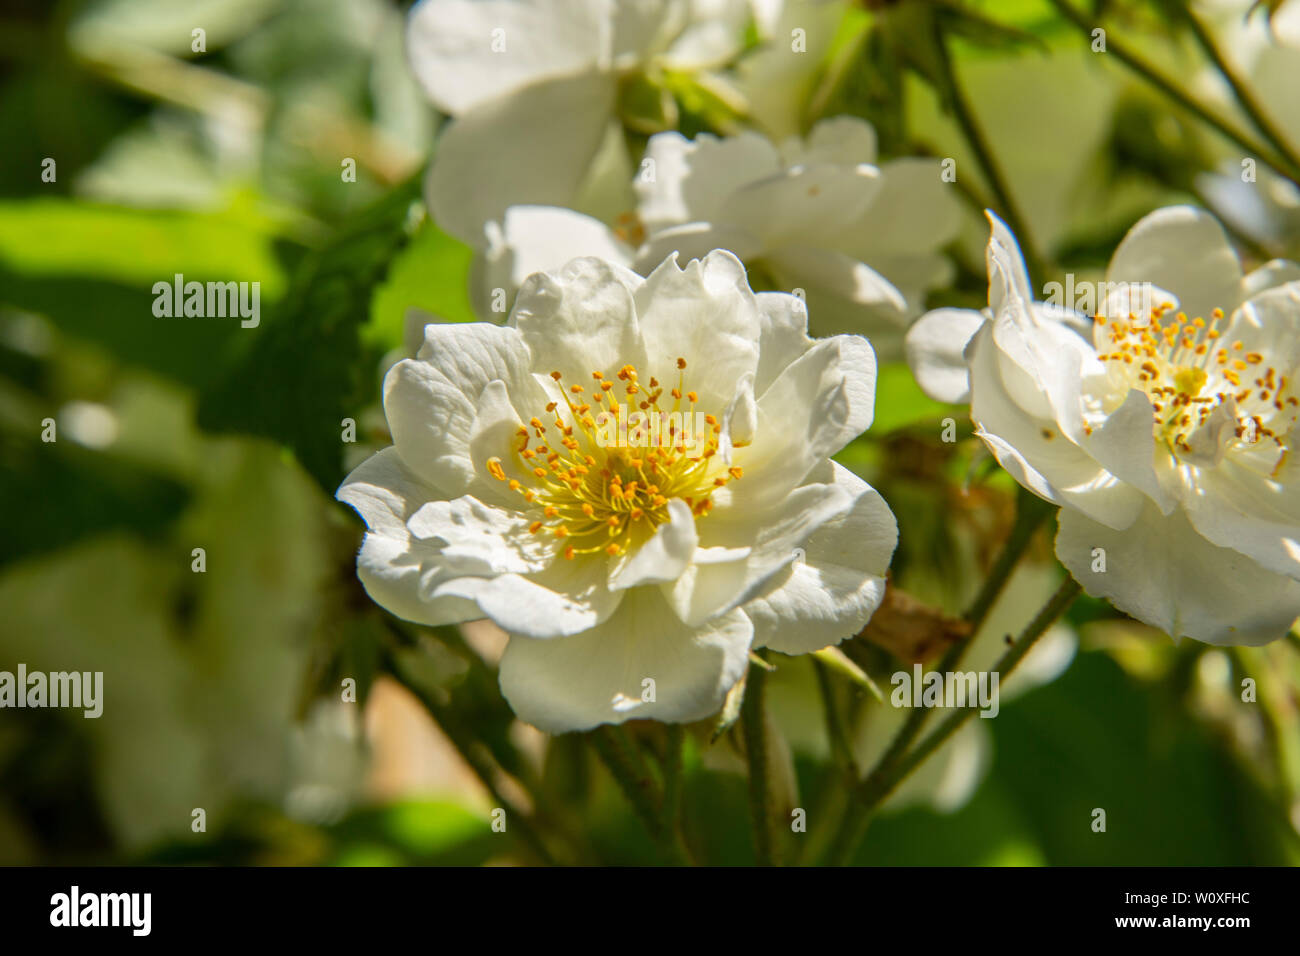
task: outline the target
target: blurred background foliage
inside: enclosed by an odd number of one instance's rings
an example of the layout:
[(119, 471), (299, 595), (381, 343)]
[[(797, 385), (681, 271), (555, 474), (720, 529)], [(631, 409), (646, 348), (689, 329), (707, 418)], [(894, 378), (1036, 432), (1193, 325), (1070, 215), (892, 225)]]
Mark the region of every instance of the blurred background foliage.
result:
[[(548, 739), (515, 721), (496, 689), (494, 666), (504, 638), (487, 626), (432, 630), (396, 623), (368, 601), (353, 574), (360, 522), (331, 498), (346, 469), (388, 440), (377, 397), (383, 371), (405, 347), (410, 307), (456, 322), (475, 319), (466, 283), (473, 253), (425, 217), (418, 184), (440, 121), (412, 82), (401, 45), (405, 3), (381, 0), (8, 0), (0, 5), (0, 391), (0, 669), (103, 670), (107, 699), (98, 721), (74, 711), (6, 710), (0, 715), (0, 863), (107, 862), (410, 864), (513, 862), (659, 862), (659, 852), (582, 735)], [(952, 741), (872, 826), (856, 862), (882, 864), (1292, 864), (1300, 862), (1300, 640), (1236, 650), (1173, 642), (1084, 599), (999, 717)], [(1300, 201), (1293, 185), (1264, 171), (1249, 190), (1239, 180), (1240, 149), (1113, 57), (1092, 52), (1089, 38), (1050, 0), (909, 0), (808, 4), (801, 14), (839, 24), (804, 75), (780, 80), (798, 105), (794, 133), (820, 116), (849, 111), (876, 124), (884, 154), (955, 157), (970, 210), (953, 252), (958, 280), (931, 303), (984, 304), (982, 204), (998, 192), (962, 130), (957, 94), (975, 113), (1046, 281), (1066, 269), (1095, 278), (1130, 223), (1170, 201), (1208, 203), (1225, 218), (1249, 261), (1300, 253)], [(1013, 518), (1015, 487), (992, 467), (959, 412), (925, 399), (901, 364), (882, 368), (874, 429), (840, 456), (884, 493), (902, 526), (893, 583), (928, 605), (955, 615), (976, 590)], [(843, 810), (843, 768), (823, 722), (813, 664), (777, 656), (769, 690), (783, 757), (772, 770), (786, 806), (808, 809), (808, 833), (785, 836), (786, 861), (816, 862)], [(705, 863), (752, 861), (742, 751), (706, 724), (688, 733), (683, 815), (690, 855)], [(1073, 6), (1172, 80), (1245, 129), (1246, 123), (1173, 3), (1075, 0)], [(151, 286), (180, 272), (188, 280), (259, 281), (262, 323), (155, 318)], [(1055, 586), (1048, 529), (979, 638), (991, 654)], [(1264, 51), (1244, 66), (1278, 121), (1300, 145), (1299, 52)], [(893, 717), (853, 684), (831, 674), (831, 692), (853, 717), (850, 758), (877, 752)], [(898, 647), (856, 638), (846, 649), (881, 684), (909, 659)], [(1244, 52), (1243, 3), (1208, 4), (1223, 43)], [(643, 755), (664, 747), (664, 728), (633, 726), (625, 739)], [(710, 128), (709, 105), (683, 90), (680, 108), (697, 128)], [(505, 834), (492, 830), (492, 808), (510, 806)], [(1257, 681), (1258, 703), (1240, 701), (1245, 677)], [(939, 441), (947, 416), (958, 423), (957, 443)], [(1092, 809), (1106, 809), (1107, 833), (1092, 832)], [(206, 30), (206, 51), (191, 51), (193, 27)], [(58, 442), (40, 440), (47, 418), (56, 420)], [(344, 158), (356, 160), (356, 182), (341, 179)], [(196, 547), (206, 551), (205, 573), (190, 570)], [(349, 417), (358, 441), (340, 440)]]

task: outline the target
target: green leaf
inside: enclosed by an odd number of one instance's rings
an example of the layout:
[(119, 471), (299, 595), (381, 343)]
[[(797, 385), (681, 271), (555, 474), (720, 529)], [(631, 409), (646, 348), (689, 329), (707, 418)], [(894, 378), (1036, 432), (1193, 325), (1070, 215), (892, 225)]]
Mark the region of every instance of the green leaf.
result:
[(0, 204), (0, 265), (13, 272), (30, 277), (84, 277), (147, 287), (180, 271), (195, 280), (260, 281), (264, 297), (278, 298), (286, 281), (273, 252), (271, 228), (241, 210), (219, 213), (135, 209), (52, 198)]
[(258, 434), (280, 441), (294, 452), (305, 469), (331, 494), (344, 476), (341, 422), (378, 398), (374, 374), (379, 354), (362, 344), (360, 332), (367, 319), (374, 290), (387, 274), (391, 261), (408, 241), (406, 226), (410, 204), (418, 194), (418, 183), (413, 180), (392, 192), (321, 249), (308, 256), (297, 275), (285, 303), (259, 333), (234, 369), (200, 394), (198, 421), (204, 429)]
[(223, 358), (231, 356), (256, 330), (242, 328), (240, 318), (160, 318), (153, 313), (154, 285), (183, 274), (185, 281), (258, 282), (261, 312), (265, 313), (283, 293), (285, 277), (274, 253), (269, 227), (246, 215), (139, 210), (53, 199), (0, 203), (0, 303), (47, 315), (66, 333), (103, 346), (126, 363), (150, 369), (191, 385), (203, 385), (216, 376)]
[(444, 232), (427, 219), (408, 244), (392, 262), (385, 280), (377, 285), (371, 300), (370, 317), (361, 332), (363, 343), (385, 351), (403, 346), (406, 317), (410, 309), (417, 308), (447, 322), (473, 322), (476, 318), (469, 296), (468, 276), (473, 254), (472, 249)]

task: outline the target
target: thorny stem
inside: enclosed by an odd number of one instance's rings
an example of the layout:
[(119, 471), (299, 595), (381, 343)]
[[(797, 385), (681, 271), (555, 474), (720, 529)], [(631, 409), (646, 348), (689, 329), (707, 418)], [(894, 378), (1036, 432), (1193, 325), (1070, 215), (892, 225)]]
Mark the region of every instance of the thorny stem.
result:
[(632, 806), (636, 814), (652, 837), (657, 841), (673, 863), (684, 864), (689, 862), (689, 856), (683, 844), (673, 831), (663, 825), (663, 799), (641, 756), (623, 728), (603, 725), (590, 732), (588, 738), (596, 752)]
[[(1051, 505), (1021, 487), (1018, 493), (1015, 516), (1006, 540), (980, 590), (963, 616), (970, 625), (970, 636), (950, 647), (936, 667), (941, 673), (955, 670), (966, 651), (975, 638), (1041, 524), (1051, 512)], [(894, 772), (921, 731), (929, 714), (923, 708), (915, 708), (861, 786), (874, 785)], [(854, 801), (847, 805), (840, 832), (830, 852), (841, 862), (850, 858), (865, 831), (871, 813), (860, 802)]]
[(685, 734), (683, 726), (679, 724), (669, 724), (666, 729), (665, 752), (663, 763), (663, 785), (662, 829), (668, 834), (678, 834), (680, 830), (681, 803), (683, 779), (683, 753)]

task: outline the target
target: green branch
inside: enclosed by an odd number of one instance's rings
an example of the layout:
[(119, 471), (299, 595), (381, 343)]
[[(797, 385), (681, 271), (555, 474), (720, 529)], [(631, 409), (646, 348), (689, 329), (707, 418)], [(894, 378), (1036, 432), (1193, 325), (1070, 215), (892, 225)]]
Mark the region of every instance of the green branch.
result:
[(765, 687), (768, 674), (762, 666), (750, 665), (742, 711), (743, 734), (748, 764), (749, 798), (757, 864), (761, 866), (776, 866), (777, 842), (768, 786), (770, 757), (765, 718)]
[(1200, 17), (1189, 7), (1185, 12), (1186, 19), (1198, 43), (1228, 84), (1242, 110), (1252, 123), (1294, 170), (1300, 171), (1300, 156), (1266, 113), (1246, 81), (1226, 58), (1221, 49)]
[(1042, 262), (1025, 219), (1012, 196), (1007, 180), (975, 115), (973, 109), (957, 79), (941, 21), (936, 17), (934, 24), (935, 37), (934, 42), (941, 73), (940, 79), (944, 87), (943, 93), (965, 138), (973, 151), (994, 196), (998, 214), (1005, 220), (1017, 237), (1030, 274), (1041, 276)]
[[(1300, 175), (1300, 166), (1292, 167), (1284, 156), (1279, 155), (1263, 144), (1256, 141), (1185, 92), (1175, 83), (1153, 68), (1121, 41), (1107, 33), (1106, 50), (1157, 90), (1196, 116), (1247, 153), (1257, 157), (1281, 176), (1296, 181)], [(1066, 0), (1049, 0), (1053, 7), (1090, 38), (1095, 25)]]

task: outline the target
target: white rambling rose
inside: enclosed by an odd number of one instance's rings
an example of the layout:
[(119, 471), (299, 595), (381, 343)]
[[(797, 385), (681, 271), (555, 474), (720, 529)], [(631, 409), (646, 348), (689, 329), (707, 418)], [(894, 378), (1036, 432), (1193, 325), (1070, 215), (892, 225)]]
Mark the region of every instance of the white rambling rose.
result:
[(938, 250), (956, 235), (959, 208), (936, 160), (898, 159), (875, 165), (875, 130), (864, 120), (843, 116), (818, 122), (806, 140), (790, 139), (780, 149), (757, 132), (722, 138), (704, 134), (691, 141), (674, 132), (652, 136), (634, 185), (640, 202), (632, 236), (568, 209), (530, 206), (509, 208), (501, 224), (490, 223), (475, 282), (480, 308), (496, 288), (510, 290), (531, 271), (556, 267), (574, 254), (598, 255), (624, 264), (645, 275), (674, 250), (686, 259), (723, 247), (745, 260), (753, 279), (784, 290), (802, 289), (818, 332), (847, 331), (868, 334), (880, 355), (897, 355), (908, 321), (919, 313), (925, 292), (950, 278), (950, 264)]
[(984, 314), (943, 309), (921, 318), (908, 335), (908, 353), (923, 389), (949, 401), (969, 390), (972, 418), (990, 451), (1023, 486), (1061, 507), (1055, 553), (1088, 592), (1167, 633), (1217, 644), (1259, 645), (1282, 635), (1300, 613), (1300, 467), (1291, 447), (1300, 435), (1300, 266), (1277, 260), (1246, 276), (1219, 224), (1208, 214), (1189, 206), (1158, 210), (1137, 223), (1115, 252), (1105, 278), (1111, 291), (1094, 321), (1034, 302), (1015, 238), (991, 215), (989, 310)]
[[(434, 625), (488, 617), (511, 636), (500, 670), (502, 690), (520, 718), (552, 733), (645, 717), (680, 723), (709, 716), (744, 672), (751, 646), (798, 654), (837, 642), (861, 629), (879, 603), (897, 532), (892, 513), (874, 489), (828, 458), (871, 424), (876, 358), (860, 336), (809, 339), (803, 303), (788, 294), (752, 294), (736, 257), (718, 250), (681, 268), (672, 256), (644, 279), (616, 265), (588, 257), (525, 281), (506, 328), (489, 324), (429, 325), (418, 358), (397, 363), (385, 379), (383, 403), (395, 444), (356, 468), (337, 492), (370, 527), (358, 558), (358, 575), (374, 600), (404, 619)], [(703, 424), (698, 433), (670, 426), (638, 432), (632, 415), (657, 410)], [(603, 415), (613, 410), (628, 417), (628, 437), (611, 446)]]
[(703, 71), (724, 65), (739, 52), (749, 22), (768, 30), (779, 12), (779, 0), (421, 0), (410, 12), (407, 45), (413, 71), (435, 106), (455, 119), (440, 136), (426, 182), (426, 196), (434, 218), (442, 228), (468, 242), (477, 244), (486, 221), (500, 219), (507, 206), (519, 204), (571, 205), (601, 145), (618, 132), (619, 89), (648, 71)]

